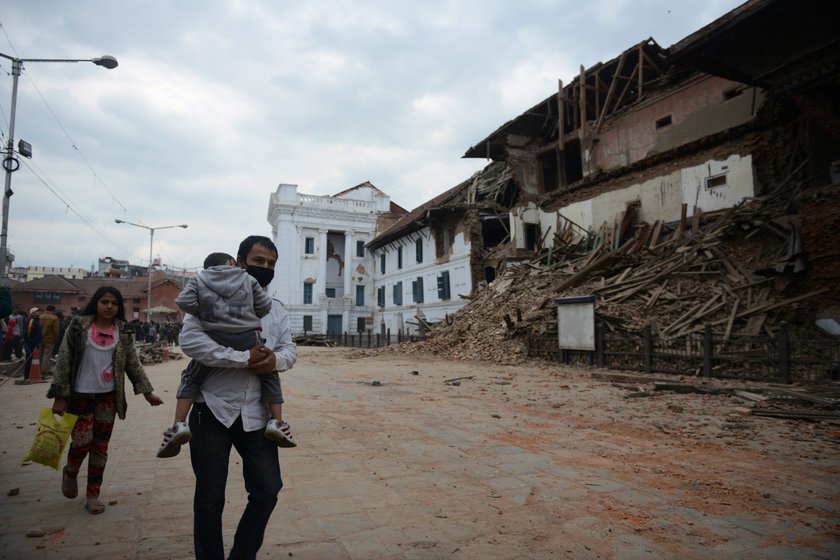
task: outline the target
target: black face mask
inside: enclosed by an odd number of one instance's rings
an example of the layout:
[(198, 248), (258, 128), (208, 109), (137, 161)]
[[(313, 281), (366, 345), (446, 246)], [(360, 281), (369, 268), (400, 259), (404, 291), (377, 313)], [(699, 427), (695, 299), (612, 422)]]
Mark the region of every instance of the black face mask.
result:
[(251, 265), (247, 265), (246, 272), (256, 279), (262, 288), (267, 287), (274, 277), (274, 270), (269, 268), (259, 267)]

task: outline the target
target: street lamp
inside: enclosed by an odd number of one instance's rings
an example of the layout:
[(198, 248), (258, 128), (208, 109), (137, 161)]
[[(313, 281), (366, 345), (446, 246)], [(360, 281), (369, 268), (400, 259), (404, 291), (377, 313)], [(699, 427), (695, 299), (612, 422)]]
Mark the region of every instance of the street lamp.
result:
[(153, 244), (154, 232), (156, 230), (180, 227), (181, 228), (187, 228), (189, 224), (169, 225), (167, 226), (151, 227), (145, 225), (129, 222), (119, 219), (115, 219), (115, 222), (119, 224), (125, 224), (134, 226), (149, 230), (150, 234), (150, 246), (148, 272), (147, 305), (146, 322), (151, 324), (151, 280), (152, 266)]
[(41, 59), (33, 58), (23, 59), (0, 53), (1, 57), (12, 61), (12, 75), (13, 79), (11, 104), (10, 109), (9, 130), (6, 149), (2, 164), (5, 171), (5, 184), (2, 207), (2, 228), (0, 232), (0, 276), (3, 286), (8, 285), (7, 260), (7, 244), (9, 209), (9, 200), (13, 193), (11, 189), (11, 174), (19, 168), (19, 163), (14, 153), (14, 136), (18, 81), (24, 62), (48, 62), (65, 63), (90, 62), (108, 69), (112, 69), (118, 67), (118, 60), (112, 56), (106, 55), (91, 59)]

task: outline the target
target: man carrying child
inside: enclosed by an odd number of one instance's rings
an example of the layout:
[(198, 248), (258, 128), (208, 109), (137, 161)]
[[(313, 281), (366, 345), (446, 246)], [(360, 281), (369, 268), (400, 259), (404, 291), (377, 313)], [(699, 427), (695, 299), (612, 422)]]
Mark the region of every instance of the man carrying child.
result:
[[(196, 560), (220, 560), (224, 558), (222, 519), (231, 448), (235, 448), (242, 459), (242, 475), (248, 495), (247, 504), (239, 522), (228, 558), (234, 560), (255, 558), (263, 540), (266, 526), (277, 502), (277, 496), (283, 485), (280, 470), (277, 443), (264, 436), (264, 430), (270, 418), (268, 408), (262, 400), (260, 378), (277, 371), (290, 370), (297, 358), (297, 350), (292, 339), (289, 318), (281, 302), (273, 299), (270, 311), (259, 321), (264, 345), (255, 345), (246, 351), (238, 351), (215, 342), (202, 327), (199, 318), (189, 314), (185, 316), (179, 341), (182, 351), (209, 368), (188, 417), (191, 431), (190, 458), (195, 477), (194, 514), (194, 539)], [(263, 289), (272, 281), (278, 256), (276, 246), (268, 237), (250, 235), (239, 245), (236, 264), (256, 279)]]
[[(219, 252), (208, 255), (204, 262), (204, 269), (191, 278), (175, 302), (182, 311), (198, 318), (202, 329), (215, 343), (243, 352), (263, 343), (260, 322), (271, 310), (272, 303), (265, 290), (254, 277), (236, 265), (236, 260), (228, 254)], [(202, 382), (210, 368), (193, 359), (182, 373), (181, 383), (176, 394), (177, 399), (174, 424), (164, 431), (164, 439), (156, 456), (163, 458), (171, 457), (178, 454), (182, 445), (191, 439), (191, 430), (185, 421), (195, 398), (199, 395)], [(272, 417), (265, 428), (265, 436), (275, 441), (282, 447), (292, 447), (297, 446), (288, 424), (282, 420), (282, 396), (279, 375), (275, 372), (260, 376), (262, 398), (268, 405)]]

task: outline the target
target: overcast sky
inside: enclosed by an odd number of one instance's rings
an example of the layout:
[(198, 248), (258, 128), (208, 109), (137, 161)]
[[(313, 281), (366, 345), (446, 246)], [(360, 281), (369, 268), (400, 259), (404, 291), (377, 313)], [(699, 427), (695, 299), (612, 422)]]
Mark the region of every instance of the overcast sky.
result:
[[(328, 196), (368, 180), (408, 210), (461, 182), (487, 163), (481, 159), (460, 159), (466, 149), (556, 90), (558, 78), (568, 83), (580, 69), (612, 58), (650, 36), (665, 48), (742, 3), (738, 0), (518, 0), (332, 1), (286, 2), (262, 0), (74, 0), (6, 0), (0, 16), (0, 52), (21, 58), (90, 58), (106, 54), (116, 57), (120, 66), (112, 71), (90, 64), (26, 63), (19, 84), (15, 138), (31, 142), (35, 156), (13, 174), (8, 243), (18, 265), (90, 267), (105, 255), (143, 265), (148, 263), (149, 231), (113, 222), (117, 218), (154, 227), (187, 223), (189, 228), (156, 231), (153, 256), (174, 267), (197, 268), (209, 251), (234, 252), (245, 235), (272, 233), (266, 217), (270, 195), (280, 183), (299, 184), (299, 192)], [(12, 85), (10, 60), (0, 60), (0, 104), (3, 145), (7, 142)]]

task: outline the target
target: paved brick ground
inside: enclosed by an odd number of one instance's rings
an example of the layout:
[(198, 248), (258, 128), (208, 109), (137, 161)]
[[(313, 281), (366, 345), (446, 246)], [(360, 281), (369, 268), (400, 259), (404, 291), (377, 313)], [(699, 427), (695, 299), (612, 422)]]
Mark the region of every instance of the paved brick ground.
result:
[[(734, 404), (699, 395), (673, 395), (652, 399), (622, 399), (622, 390), (589, 379), (587, 373), (534, 366), (506, 367), (397, 355), (367, 357), (348, 350), (302, 348), (299, 364), (285, 377), (286, 414), (301, 445), (296, 449), (280, 451), (285, 485), (259, 557), (337, 560), (397, 559), (648, 558), (840, 558), (839, 504), (840, 466), (837, 425), (814, 426), (763, 419), (732, 421), (721, 416)], [(82, 509), (83, 499), (67, 500), (60, 495), (60, 473), (36, 464), (19, 464), (31, 441), (39, 407), (48, 405), (45, 385), (17, 386), (0, 378), (0, 481), (0, 559), (184, 559), (192, 557), (192, 475), (187, 448), (176, 459), (155, 459), (161, 430), (171, 419), (179, 371), (186, 361), (170, 361), (147, 370), (165, 405), (153, 409), (140, 397), (130, 397), (128, 418), (116, 425), (101, 499), (110, 504), (104, 515), (91, 516)], [(225, 520), (227, 545), (246, 500), (236, 454), (233, 455)], [(465, 376), (460, 385), (444, 384), (443, 380)], [(43, 537), (26, 537), (28, 531), (43, 530)]]

